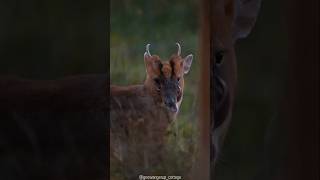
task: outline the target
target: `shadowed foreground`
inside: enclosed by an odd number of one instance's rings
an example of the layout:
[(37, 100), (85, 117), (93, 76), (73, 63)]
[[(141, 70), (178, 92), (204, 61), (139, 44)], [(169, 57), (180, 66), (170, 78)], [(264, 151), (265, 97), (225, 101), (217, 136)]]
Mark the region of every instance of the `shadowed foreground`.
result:
[(89, 75), (87, 76), (78, 76), (52, 81), (40, 81), (26, 80), (10, 77), (1, 77), (0, 80), (0, 123), (0, 147), (1, 151), (0, 162), (0, 175), (1, 179), (34, 179), (38, 177), (51, 180), (78, 179), (106, 179), (105, 169), (107, 160), (106, 156), (107, 148), (106, 141), (107, 117), (107, 77), (103, 75)]

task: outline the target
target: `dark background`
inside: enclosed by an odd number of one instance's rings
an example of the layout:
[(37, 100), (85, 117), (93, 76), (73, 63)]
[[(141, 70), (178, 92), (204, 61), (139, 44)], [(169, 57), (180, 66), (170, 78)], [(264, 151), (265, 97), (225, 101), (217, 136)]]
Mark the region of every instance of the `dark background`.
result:
[(247, 38), (238, 40), (235, 45), (238, 69), (238, 76), (236, 96), (232, 121), (224, 143), (225, 144), (220, 158), (217, 163), (216, 176), (216, 180), (233, 179), (243, 180), (264, 179), (273, 179), (278, 176), (286, 157), (286, 142), (285, 137), (287, 129), (281, 119), (281, 109), (282, 97), (288, 92), (285, 88), (287, 82), (288, 64), (288, 52), (289, 48), (288, 35), (288, 18), (286, 12), (286, 5), (283, 1), (271, 0), (266, 1), (262, 1), (256, 24)]
[[(107, 135), (107, 96), (109, 88), (107, 59), (109, 50), (108, 46), (109, 38), (108, 1), (94, 1), (49, 0), (45, 1), (39, 0), (0, 0), (0, 176), (0, 180), (25, 179), (107, 179), (107, 152), (108, 148)], [(61, 90), (55, 90), (51, 87), (61, 87)], [(64, 79), (72, 75), (74, 79)]]
[(256, 25), (249, 37), (238, 42), (236, 46), (238, 67), (238, 87), (234, 113), (230, 129), (225, 142), (225, 146), (222, 153), (222, 157), (218, 160), (215, 179), (250, 179), (254, 180), (269, 179), (279, 180), (286, 179), (290, 180), (319, 179), (319, 68), (319, 2), (310, 0), (304, 1), (270, 1), (263, 1)]

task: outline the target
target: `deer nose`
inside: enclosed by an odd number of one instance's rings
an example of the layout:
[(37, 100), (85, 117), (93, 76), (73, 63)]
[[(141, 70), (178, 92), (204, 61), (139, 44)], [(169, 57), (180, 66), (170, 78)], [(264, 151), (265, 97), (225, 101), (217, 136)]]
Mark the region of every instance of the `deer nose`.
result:
[(170, 111), (174, 112), (174, 113), (178, 111), (175, 101), (175, 99), (173, 98), (168, 98), (165, 102), (165, 104)]

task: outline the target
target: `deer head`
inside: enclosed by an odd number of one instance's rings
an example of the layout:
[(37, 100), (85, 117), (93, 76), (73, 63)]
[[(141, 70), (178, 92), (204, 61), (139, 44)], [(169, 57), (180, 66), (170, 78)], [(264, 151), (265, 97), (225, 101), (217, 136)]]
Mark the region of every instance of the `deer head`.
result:
[(179, 110), (180, 105), (183, 97), (184, 83), (184, 75), (188, 73), (190, 69), (192, 63), (193, 55), (191, 54), (185, 57), (181, 57), (181, 47), (179, 43), (176, 43), (178, 49), (176, 53), (171, 56), (167, 61), (162, 61), (159, 56), (155, 55), (151, 55), (149, 50), (150, 44), (146, 44), (146, 51), (144, 55), (144, 58), (147, 76), (144, 84), (147, 90), (151, 93), (154, 98), (156, 102), (166, 107), (171, 113), (176, 114)]

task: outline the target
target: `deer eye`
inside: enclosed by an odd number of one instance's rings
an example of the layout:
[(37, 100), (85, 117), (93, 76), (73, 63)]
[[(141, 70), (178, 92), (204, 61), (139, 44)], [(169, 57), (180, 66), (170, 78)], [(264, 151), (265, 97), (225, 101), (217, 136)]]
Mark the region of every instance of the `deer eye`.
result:
[(159, 78), (155, 78), (154, 81), (157, 85), (160, 85), (160, 79)]
[(223, 63), (225, 51), (224, 50), (220, 50), (216, 52), (215, 55), (216, 64), (219, 65), (221, 65)]

